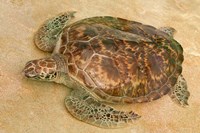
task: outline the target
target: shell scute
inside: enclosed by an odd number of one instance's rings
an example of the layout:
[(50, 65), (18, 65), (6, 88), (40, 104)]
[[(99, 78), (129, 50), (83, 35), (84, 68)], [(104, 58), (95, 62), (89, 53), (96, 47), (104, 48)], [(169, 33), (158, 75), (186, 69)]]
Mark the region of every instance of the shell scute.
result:
[(73, 26), (69, 28), (71, 29), (64, 31), (66, 32), (70, 35), (68, 35), (70, 41), (75, 41), (79, 40), (83, 41), (87, 41), (94, 37), (98, 35), (98, 30), (97, 32), (96, 28), (93, 27), (88, 25), (77, 25), (76, 27), (76, 24), (73, 28)]

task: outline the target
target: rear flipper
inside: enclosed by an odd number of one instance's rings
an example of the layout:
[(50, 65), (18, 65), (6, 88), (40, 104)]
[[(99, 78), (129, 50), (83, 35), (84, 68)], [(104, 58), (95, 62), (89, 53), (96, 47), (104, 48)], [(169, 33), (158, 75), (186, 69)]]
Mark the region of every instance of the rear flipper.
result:
[(110, 107), (109, 106), (96, 101), (90, 96), (84, 92), (78, 91), (79, 90), (74, 90), (72, 93), (72, 95), (67, 97), (65, 100), (65, 104), (69, 112), (76, 118), (84, 122), (103, 128), (117, 128), (127, 126), (128, 124), (133, 122), (133, 120), (140, 118), (140, 116), (131, 111), (130, 112), (126, 112), (115, 110), (114, 108)]
[(178, 78), (177, 82), (173, 88), (172, 88), (170, 93), (169, 94), (173, 101), (179, 105), (183, 107), (184, 107), (189, 104), (187, 103), (189, 102), (187, 102), (190, 95), (189, 91), (187, 89), (187, 84), (185, 80), (181, 74)]
[(39, 28), (34, 37), (34, 42), (36, 46), (40, 49), (44, 51), (51, 52), (53, 51), (56, 44), (59, 38), (59, 36), (63, 29), (67, 24), (69, 20), (74, 17), (75, 12), (73, 11), (69, 12), (68, 12), (60, 14), (57, 16), (47, 20), (48, 21), (45, 21), (43, 25)]
[(173, 37), (176, 31), (174, 28), (170, 27), (161, 27), (158, 29), (166, 33), (170, 36)]

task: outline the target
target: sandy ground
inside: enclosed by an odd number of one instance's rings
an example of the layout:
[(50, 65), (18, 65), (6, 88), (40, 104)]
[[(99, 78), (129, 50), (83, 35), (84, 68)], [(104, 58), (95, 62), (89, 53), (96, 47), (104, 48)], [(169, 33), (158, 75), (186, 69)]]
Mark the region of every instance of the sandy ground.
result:
[[(200, 1), (198, 0), (147, 0), (149, 1), (141, 0), (52, 0), (0, 0), (0, 133), (77, 133), (149, 133), (200, 133), (200, 88), (199, 90), (200, 64)], [(177, 31), (175, 37), (182, 45), (184, 49), (184, 54), (185, 60), (183, 64), (183, 74), (187, 81), (191, 95), (189, 101), (190, 106), (186, 108), (182, 108), (173, 103), (170, 98), (166, 96), (154, 102), (142, 104), (126, 105), (116, 106), (124, 110), (132, 110), (143, 116), (127, 128), (117, 129), (102, 129), (86, 124), (75, 119), (65, 110), (64, 101), (65, 96), (69, 94), (70, 90), (64, 86), (52, 83), (39, 82), (26, 79), (22, 76), (21, 72), (26, 62), (33, 59), (45, 57), (50, 55), (39, 50), (35, 47), (32, 40), (34, 32), (44, 20), (61, 12), (69, 11), (70, 10), (76, 10), (77, 12), (75, 21), (83, 18), (101, 15), (108, 15), (121, 17), (132, 20), (139, 21), (143, 23), (152, 25), (156, 27), (167, 26), (174, 27)]]

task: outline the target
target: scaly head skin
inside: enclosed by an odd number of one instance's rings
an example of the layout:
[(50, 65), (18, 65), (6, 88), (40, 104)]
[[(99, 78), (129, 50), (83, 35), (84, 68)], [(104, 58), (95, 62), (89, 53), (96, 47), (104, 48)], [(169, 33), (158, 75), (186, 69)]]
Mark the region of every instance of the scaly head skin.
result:
[(52, 81), (57, 82), (59, 79), (61, 72), (63, 72), (65, 71), (64, 68), (61, 68), (61, 64), (64, 63), (62, 58), (58, 55), (54, 55), (54, 56), (47, 58), (40, 59), (36, 60), (34, 60), (27, 62), (23, 71), (25, 76), (25, 77), (36, 80), (45, 81)]

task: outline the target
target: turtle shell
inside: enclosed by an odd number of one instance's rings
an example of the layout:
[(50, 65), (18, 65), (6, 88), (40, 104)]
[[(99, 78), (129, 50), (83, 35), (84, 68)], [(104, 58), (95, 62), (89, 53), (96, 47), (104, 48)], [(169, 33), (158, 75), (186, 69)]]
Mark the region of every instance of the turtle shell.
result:
[(59, 53), (63, 54), (67, 60), (68, 73), (70, 77), (82, 84), (91, 94), (97, 97), (110, 102), (123, 102), (127, 103), (140, 102), (145, 102), (155, 100), (168, 93), (175, 84), (179, 75), (181, 74), (182, 70), (181, 65), (183, 61), (183, 50), (180, 44), (167, 34), (151, 26), (142, 24), (137, 22), (113, 17), (106, 16), (102, 17), (94, 17), (81, 20), (70, 25), (64, 29), (61, 37)]

